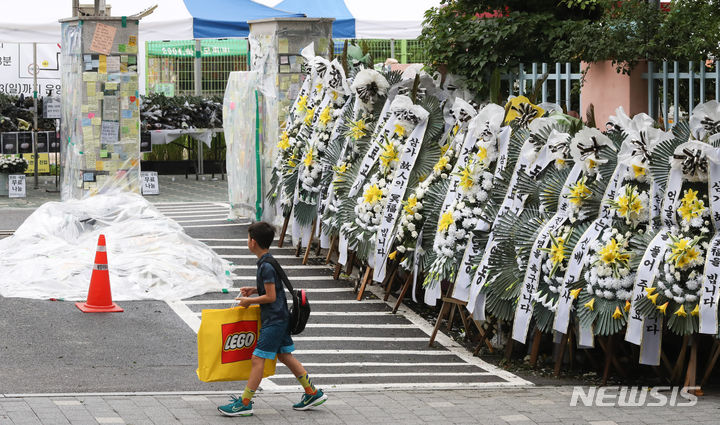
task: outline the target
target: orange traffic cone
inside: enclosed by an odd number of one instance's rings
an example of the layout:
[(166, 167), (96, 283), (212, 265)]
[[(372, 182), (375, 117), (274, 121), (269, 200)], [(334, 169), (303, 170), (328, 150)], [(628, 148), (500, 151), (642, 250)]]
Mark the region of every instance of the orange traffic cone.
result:
[(98, 244), (87, 300), (85, 303), (76, 302), (76, 306), (82, 311), (87, 313), (102, 312), (123, 312), (124, 310), (112, 302), (107, 259), (105, 236), (101, 234), (98, 240)]

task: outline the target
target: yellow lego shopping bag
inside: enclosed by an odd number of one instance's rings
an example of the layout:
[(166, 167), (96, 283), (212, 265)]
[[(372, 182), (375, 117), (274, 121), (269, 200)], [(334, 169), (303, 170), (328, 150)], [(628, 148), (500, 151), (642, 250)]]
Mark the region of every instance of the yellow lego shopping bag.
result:
[[(251, 368), (251, 359), (257, 343), (260, 327), (260, 308), (256, 304), (247, 308), (237, 307), (226, 309), (202, 309), (201, 325), (197, 335), (198, 353), (198, 365), (197, 374), (200, 380), (206, 382), (248, 380)], [(263, 377), (271, 376), (275, 373), (276, 359), (265, 361)]]

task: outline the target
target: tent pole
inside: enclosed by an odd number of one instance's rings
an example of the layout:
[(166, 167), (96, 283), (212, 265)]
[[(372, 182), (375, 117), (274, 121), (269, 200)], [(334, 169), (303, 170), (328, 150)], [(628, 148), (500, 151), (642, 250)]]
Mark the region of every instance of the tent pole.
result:
[[(195, 39), (195, 48), (194, 71), (194, 92), (195, 96), (202, 96), (202, 78), (201, 74), (202, 70), (201, 55), (201, 39)], [(200, 175), (204, 175), (203, 150), (203, 142), (197, 141), (198, 148), (197, 152), (198, 158), (198, 162), (197, 173)]]
[(33, 117), (34, 119), (32, 137), (32, 143), (34, 163), (34, 189), (38, 189), (39, 185), (38, 178), (38, 168), (39, 156), (37, 152), (37, 142), (36, 138), (38, 129), (38, 93), (37, 76), (38, 72), (37, 63), (37, 43), (33, 43)]
[(260, 119), (259, 100), (258, 91), (255, 89), (255, 149), (256, 171), (256, 202), (255, 206), (256, 216), (256, 221), (260, 221), (263, 213), (263, 206), (262, 174), (263, 176), (260, 150)]

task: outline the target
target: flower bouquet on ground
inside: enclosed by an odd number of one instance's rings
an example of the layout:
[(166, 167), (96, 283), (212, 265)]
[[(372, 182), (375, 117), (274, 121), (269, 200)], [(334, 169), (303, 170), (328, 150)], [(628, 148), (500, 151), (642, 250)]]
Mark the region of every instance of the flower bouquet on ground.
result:
[(20, 174), (24, 173), (28, 166), (28, 162), (25, 158), (10, 156), (0, 156), (0, 173), (11, 174)]

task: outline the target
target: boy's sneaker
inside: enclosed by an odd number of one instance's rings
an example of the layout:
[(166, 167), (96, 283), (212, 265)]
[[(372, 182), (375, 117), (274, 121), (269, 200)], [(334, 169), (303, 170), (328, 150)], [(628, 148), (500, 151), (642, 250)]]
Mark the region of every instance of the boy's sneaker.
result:
[(231, 403), (217, 407), (218, 411), (224, 415), (229, 416), (253, 416), (253, 404), (252, 400), (248, 405), (244, 405), (241, 398), (231, 396)]
[(324, 394), (322, 390), (318, 388), (316, 394), (312, 395), (305, 393), (302, 397), (299, 403), (293, 405), (293, 409), (298, 410), (306, 410), (315, 407), (319, 406), (325, 402), (328, 398), (328, 396)]

